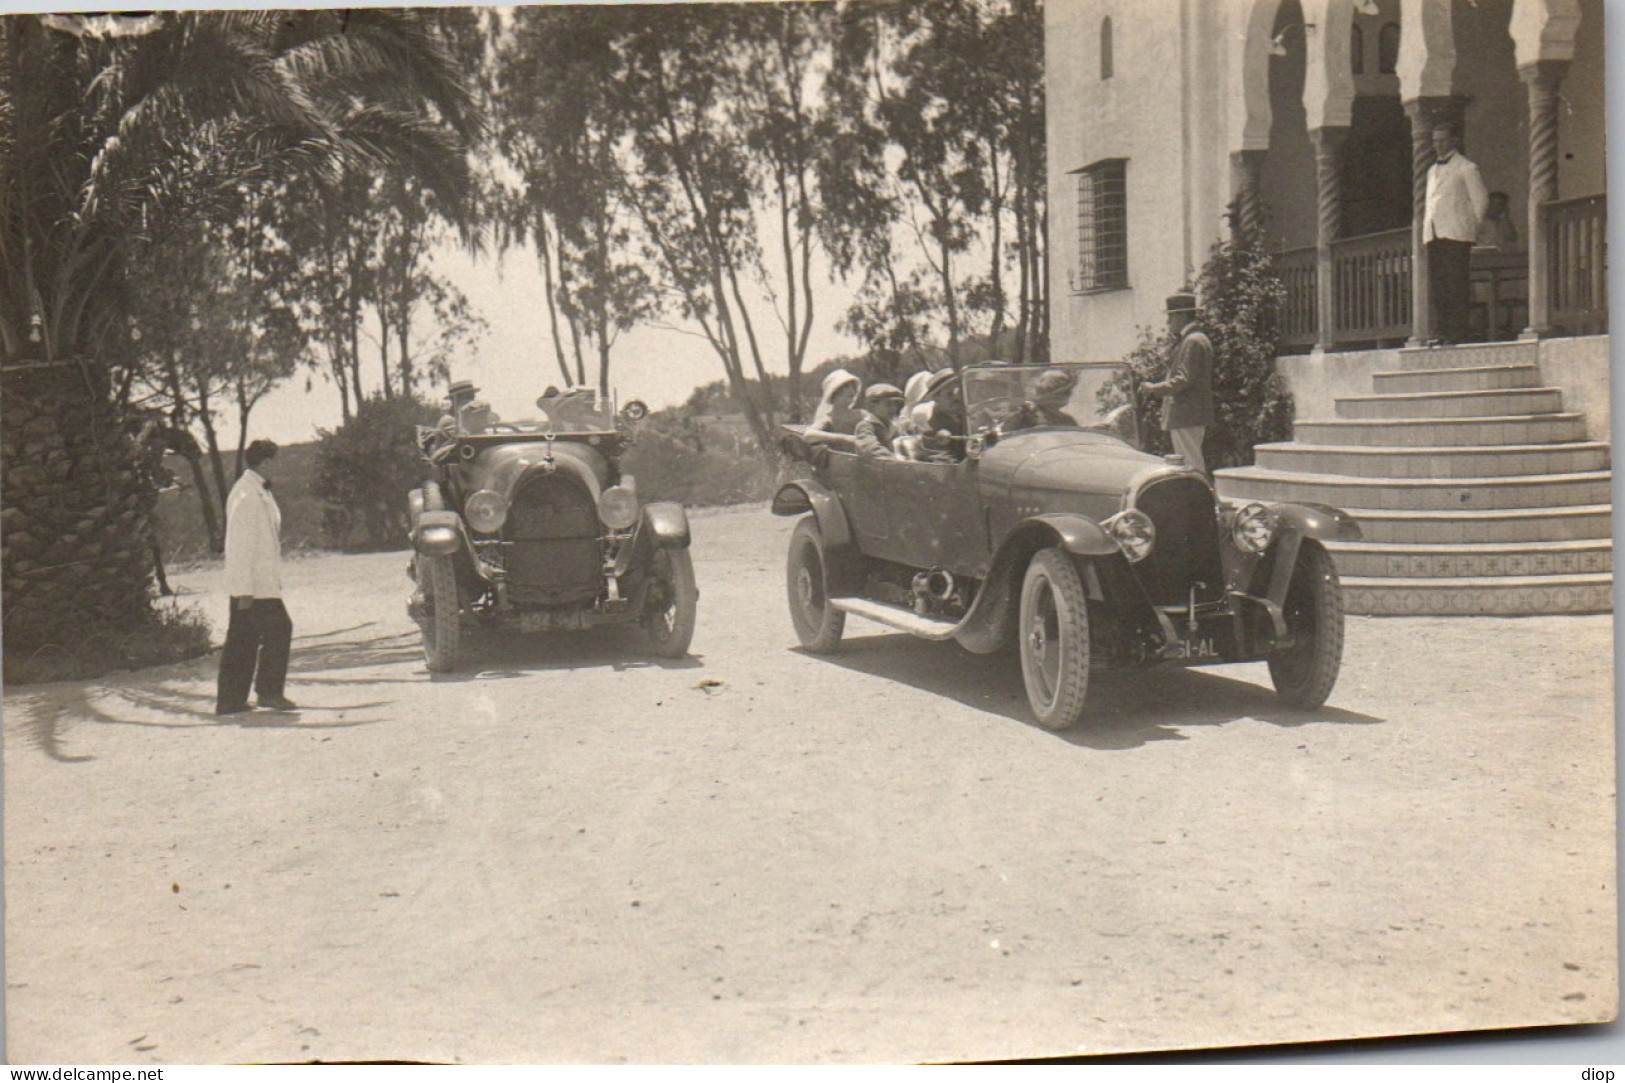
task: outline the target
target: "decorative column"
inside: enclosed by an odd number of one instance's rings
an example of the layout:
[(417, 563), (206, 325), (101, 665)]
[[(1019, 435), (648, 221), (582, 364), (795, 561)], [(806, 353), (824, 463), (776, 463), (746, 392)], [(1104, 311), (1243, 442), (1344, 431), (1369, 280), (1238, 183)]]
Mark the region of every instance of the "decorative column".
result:
[(1412, 334), (1407, 342), (1407, 346), (1420, 346), (1433, 337), (1433, 320), (1427, 258), (1424, 235), (1427, 176), (1435, 158), (1432, 143), (1432, 127), (1437, 120), (1447, 120), (1451, 99), (1447, 97), (1427, 97), (1406, 102), (1405, 107), (1411, 126), (1413, 170), (1412, 317)]
[(1263, 229), (1263, 208), (1261, 190), (1261, 173), (1266, 150), (1244, 150), (1231, 153), (1231, 172), (1232, 208), (1231, 229), (1233, 238), (1256, 235)]
[(1529, 115), (1529, 186), (1527, 228), (1528, 278), (1528, 325), (1519, 337), (1523, 339), (1535, 339), (1550, 335), (1550, 238), (1544, 214), (1544, 205), (1556, 200), (1558, 195), (1558, 169), (1559, 87), (1570, 64), (1565, 60), (1543, 60), (1522, 67), (1519, 73), (1527, 88)]
[(1320, 352), (1330, 349), (1335, 342), (1337, 329), (1334, 243), (1341, 235), (1341, 204), (1340, 171), (1343, 147), (1349, 131), (1347, 126), (1327, 126), (1310, 132), (1315, 155), (1317, 190), (1316, 297), (1317, 332), (1315, 349)]

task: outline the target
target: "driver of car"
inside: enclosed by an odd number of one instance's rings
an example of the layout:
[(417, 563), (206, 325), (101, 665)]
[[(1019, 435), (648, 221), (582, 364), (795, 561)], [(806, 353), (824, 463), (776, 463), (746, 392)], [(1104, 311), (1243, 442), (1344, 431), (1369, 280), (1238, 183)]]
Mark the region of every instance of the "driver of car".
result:
[(965, 455), (961, 438), (966, 434), (967, 422), (962, 392), (954, 380), (957, 373), (950, 368), (935, 373), (925, 389), (925, 404), (930, 407), (928, 430), (921, 440), (929, 461), (959, 461)]
[(897, 457), (893, 445), (897, 434), (894, 422), (903, 404), (905, 396), (902, 390), (889, 383), (878, 383), (867, 388), (863, 395), (865, 405), (855, 426), (854, 435), (857, 452), (864, 457), (888, 459)]
[(476, 435), (486, 432), (499, 420), (489, 404), (481, 399), (464, 404), (458, 414), (458, 421), (460, 429), (463, 433)]
[(1077, 420), (1065, 410), (1077, 381), (1074, 374), (1062, 368), (1041, 373), (1032, 386), (1033, 426), (1066, 427), (1077, 427)]

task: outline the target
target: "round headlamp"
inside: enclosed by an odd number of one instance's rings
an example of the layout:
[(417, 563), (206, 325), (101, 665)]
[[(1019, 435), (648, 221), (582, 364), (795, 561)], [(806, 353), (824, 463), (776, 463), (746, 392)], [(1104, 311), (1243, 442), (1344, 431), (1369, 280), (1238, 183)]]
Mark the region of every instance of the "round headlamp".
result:
[(627, 530), (637, 522), (639, 508), (635, 492), (627, 486), (617, 485), (604, 490), (599, 498), (599, 515), (602, 522), (612, 530)]
[(1256, 502), (1247, 504), (1236, 513), (1231, 532), (1234, 543), (1241, 550), (1255, 555), (1263, 553), (1270, 545), (1276, 529), (1276, 516), (1267, 506)]
[(482, 489), (471, 495), (465, 503), (465, 516), (472, 529), (480, 533), (494, 533), (501, 528), (508, 512), (508, 503), (498, 492)]
[(1102, 524), (1112, 536), (1130, 562), (1138, 562), (1150, 554), (1155, 544), (1155, 526), (1149, 516), (1136, 508), (1129, 508), (1109, 518)]

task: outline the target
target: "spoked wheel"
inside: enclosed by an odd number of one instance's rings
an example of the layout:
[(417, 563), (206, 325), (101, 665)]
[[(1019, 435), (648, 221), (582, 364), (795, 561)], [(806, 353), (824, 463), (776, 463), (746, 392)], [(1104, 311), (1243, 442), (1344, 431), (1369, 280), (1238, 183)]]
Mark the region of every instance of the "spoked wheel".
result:
[(797, 523), (790, 542), (787, 566), (787, 594), (792, 621), (801, 644), (808, 650), (817, 653), (830, 653), (837, 649), (843, 635), (846, 614), (829, 605), (823, 537), (812, 517), (806, 517)]
[(1283, 610), (1292, 645), (1269, 656), (1268, 669), (1279, 698), (1295, 707), (1312, 709), (1325, 703), (1339, 674), (1344, 634), (1344, 617), (1339, 579), (1331, 558), (1318, 542), (1306, 538), (1301, 545)]
[(1087, 600), (1082, 580), (1070, 555), (1058, 548), (1047, 548), (1036, 553), (1027, 568), (1021, 592), (1018, 629), (1018, 646), (1028, 699), (1037, 721), (1048, 730), (1064, 730), (1076, 723), (1083, 711), (1088, 690), (1090, 647)]
[(452, 557), (444, 555), (432, 556), (419, 554), (417, 561), (420, 588), (424, 594), (424, 604), (419, 619), (427, 668), (432, 672), (449, 672), (455, 668), (459, 657), (461, 623), (460, 602)]
[(696, 624), (698, 592), (690, 552), (685, 549), (658, 548), (653, 556), (649, 573), (651, 577), (649, 593), (645, 606), (644, 627), (655, 653), (660, 657), (681, 658), (687, 654)]

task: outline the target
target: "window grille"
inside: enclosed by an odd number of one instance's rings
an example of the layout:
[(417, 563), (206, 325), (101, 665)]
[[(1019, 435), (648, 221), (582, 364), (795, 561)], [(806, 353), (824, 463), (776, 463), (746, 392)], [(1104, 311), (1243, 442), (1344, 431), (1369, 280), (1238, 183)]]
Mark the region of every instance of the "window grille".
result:
[(1083, 291), (1128, 288), (1126, 178), (1126, 159), (1108, 159), (1078, 170), (1078, 263), (1075, 289)]

